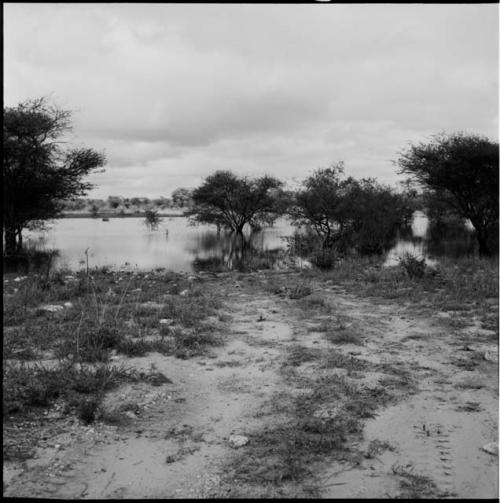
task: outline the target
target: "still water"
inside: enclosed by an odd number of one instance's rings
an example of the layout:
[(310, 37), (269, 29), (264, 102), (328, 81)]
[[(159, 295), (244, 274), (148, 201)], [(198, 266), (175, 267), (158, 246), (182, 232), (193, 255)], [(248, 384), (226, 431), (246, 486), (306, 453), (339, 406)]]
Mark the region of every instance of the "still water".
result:
[[(191, 227), (185, 217), (164, 217), (157, 230), (148, 230), (144, 223), (144, 218), (111, 218), (107, 221), (90, 218), (66, 218), (55, 220), (47, 232), (32, 232), (26, 235), (30, 243), (61, 251), (55, 267), (76, 270), (86, 266), (86, 252), (88, 248), (88, 261), (90, 269), (97, 266), (129, 267), (144, 269), (160, 267), (175, 271), (194, 271), (193, 261), (198, 260), (206, 260), (225, 253), (229, 240), (223, 236), (218, 237), (214, 226), (203, 225)], [(284, 220), (280, 220), (272, 227), (266, 228), (256, 236), (259, 248), (263, 250), (284, 249), (286, 244), (280, 237), (293, 234), (293, 227)]]
[[(230, 239), (222, 235), (218, 236), (214, 226), (203, 225), (191, 227), (185, 217), (164, 217), (157, 230), (148, 230), (144, 224), (144, 218), (112, 218), (108, 221), (90, 218), (67, 218), (55, 220), (47, 232), (32, 232), (27, 235), (28, 241), (39, 246), (60, 250), (60, 255), (55, 266), (77, 270), (86, 266), (86, 250), (88, 250), (88, 264), (90, 268), (98, 266), (128, 267), (142, 269), (148, 269), (160, 267), (175, 271), (195, 271), (198, 264), (225, 261), (234, 253)], [(445, 254), (468, 254), (473, 252), (474, 241), (470, 236), (470, 231), (463, 229), (455, 240), (448, 242), (442, 234), (433, 237), (427, 217), (421, 212), (415, 212), (411, 227), (400, 232), (393, 248), (389, 250), (386, 256), (386, 265), (396, 265), (400, 256), (407, 252), (429, 258)], [(252, 244), (255, 249), (271, 252), (286, 249), (286, 241), (281, 238), (293, 235), (294, 227), (284, 219), (280, 219), (271, 227), (266, 228), (252, 237)]]

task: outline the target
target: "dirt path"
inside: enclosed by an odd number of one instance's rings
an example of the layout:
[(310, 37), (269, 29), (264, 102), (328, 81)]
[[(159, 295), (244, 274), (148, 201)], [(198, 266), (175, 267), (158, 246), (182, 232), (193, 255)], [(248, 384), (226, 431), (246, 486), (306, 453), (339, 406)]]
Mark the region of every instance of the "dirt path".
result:
[[(498, 457), (481, 450), (484, 445), (497, 440), (498, 406), (497, 363), (491, 355), (498, 354), (490, 335), (470, 328), (459, 331), (446, 324), (446, 318), (411, 315), (399, 306), (366, 302), (333, 287), (320, 292), (328, 305), (362, 335), (362, 341), (333, 344), (318, 327), (318, 323), (333, 316), (320, 311), (305, 319), (299, 301), (262, 289), (263, 274), (240, 279), (224, 278), (222, 290), (232, 320), (226, 344), (203, 357), (182, 360), (154, 353), (142, 358), (122, 358), (127, 365), (146, 370), (153, 367), (173, 381), (154, 388), (142, 383), (129, 384), (107, 397), (107, 405), (131, 403), (128, 423), (116, 425), (98, 423), (89, 427), (61, 424), (61, 433), (22, 466), (4, 467), (5, 496), (73, 498), (189, 498), (248, 496), (316, 495), (323, 498), (346, 497), (390, 497), (428, 491), (433, 495), (484, 498), (498, 497)], [(313, 475), (309, 480), (269, 476), (268, 468), (251, 477), (236, 468), (256, 453), (250, 450), (258, 432), (269, 431), (283, 422), (284, 417), (275, 406), (280, 396), (292, 396), (304, 390), (302, 379), (321, 373), (346, 373), (342, 365), (328, 369), (323, 360), (330, 350), (350, 358), (350, 362), (364, 360), (364, 368), (347, 374), (361, 387), (380, 386), (380, 378), (393, 395), (389, 406), (379, 408), (375, 417), (364, 421), (363, 437), (353, 436), (349, 450), (359, 454), (355, 463), (327, 455), (311, 464)], [(292, 348), (315, 350), (319, 358), (289, 363)], [(246, 437), (249, 445), (234, 449), (230, 442), (232, 434)], [(288, 363), (294, 371), (288, 374), (283, 370)], [(54, 412), (53, 421), (63, 421)]]

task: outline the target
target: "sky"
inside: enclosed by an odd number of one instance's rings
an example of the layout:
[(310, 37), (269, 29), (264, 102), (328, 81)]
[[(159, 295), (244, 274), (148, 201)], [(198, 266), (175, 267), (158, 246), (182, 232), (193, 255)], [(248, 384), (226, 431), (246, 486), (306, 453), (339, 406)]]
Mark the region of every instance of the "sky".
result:
[(98, 185), (88, 197), (124, 196), (167, 197), (178, 187), (196, 188), (215, 170), (227, 169), (243, 176), (275, 175), (293, 187), (319, 168), (324, 168), (343, 160), (346, 174), (357, 178), (370, 177), (394, 186), (403, 179), (393, 162), (408, 145), (428, 140), (433, 133), (461, 131), (484, 135), (498, 142), (499, 4), (168, 4), (106, 4), (4, 3), (4, 106), (14, 106), (27, 99), (48, 95), (58, 107), (74, 111), (71, 143), (105, 152), (108, 160), (104, 173), (93, 174), (88, 180)]

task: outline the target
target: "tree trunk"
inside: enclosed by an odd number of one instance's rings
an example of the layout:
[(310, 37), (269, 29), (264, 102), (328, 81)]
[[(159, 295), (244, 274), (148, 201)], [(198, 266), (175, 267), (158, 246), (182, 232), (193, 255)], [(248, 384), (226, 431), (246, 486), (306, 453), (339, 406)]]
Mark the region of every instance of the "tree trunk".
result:
[(22, 228), (18, 227), (16, 230), (17, 241), (16, 248), (18, 253), (20, 253), (21, 252), (23, 247)]
[(12, 255), (16, 254), (17, 250), (16, 229), (12, 226), (5, 226), (5, 247), (4, 251), (5, 255)]
[(492, 253), (489, 247), (486, 233), (484, 232), (477, 232), (477, 238), (479, 245), (479, 253), (480, 257), (488, 257), (492, 255)]

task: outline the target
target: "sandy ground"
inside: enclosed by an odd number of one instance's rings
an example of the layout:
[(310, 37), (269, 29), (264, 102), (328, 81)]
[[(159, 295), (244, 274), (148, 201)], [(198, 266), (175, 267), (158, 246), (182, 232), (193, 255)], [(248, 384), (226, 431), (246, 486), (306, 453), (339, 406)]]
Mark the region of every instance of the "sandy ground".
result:
[[(46, 429), (36, 433), (45, 439), (31, 460), (4, 463), (4, 496), (66, 498), (183, 498), (230, 497), (239, 491), (230, 480), (231, 466), (236, 456), (244, 455), (245, 447), (236, 449), (229, 442), (231, 434), (245, 436), (280, 420), (272, 415), (260, 413), (280, 390), (290, 391), (294, 384), (286, 381), (279, 371), (288, 348), (293, 345), (328, 349), (331, 345), (322, 333), (311, 330), (311, 322), (299, 315), (295, 301), (230, 277), (223, 279), (222, 292), (227, 312), (232, 318), (226, 344), (212, 349), (205, 357), (183, 360), (154, 353), (140, 358), (119, 357), (121, 361), (140, 369), (155, 368), (173, 381), (154, 388), (144, 383), (129, 384), (110, 394), (106, 401), (107, 406), (128, 402), (132, 404), (127, 424), (113, 425), (98, 423), (83, 427), (54, 410), (48, 412)], [(498, 440), (498, 344), (471, 319), (469, 326), (458, 329), (452, 326), (446, 313), (417, 314), (403, 306), (359, 299), (331, 285), (322, 291), (339, 313), (348, 316), (364, 335), (364, 345), (344, 344), (336, 346), (338, 350), (376, 364), (397, 366), (412, 373), (418, 388), (405, 396), (405, 389), (397, 390), (401, 398), (393, 404), (378, 410), (376, 417), (366, 420), (358, 448), (362, 451), (373, 441), (389, 442), (394, 447), (354, 465), (326, 459), (315, 466), (317, 496), (324, 498), (392, 498), (402, 495), (398, 474), (402, 470), (427, 476), (434, 482), (440, 495), (463, 498), (498, 498), (498, 456), (485, 451), (481, 447)], [(360, 378), (368, 383), (381, 377), (375, 372), (365, 372)], [(313, 362), (304, 366), (303, 372), (315, 371)]]

